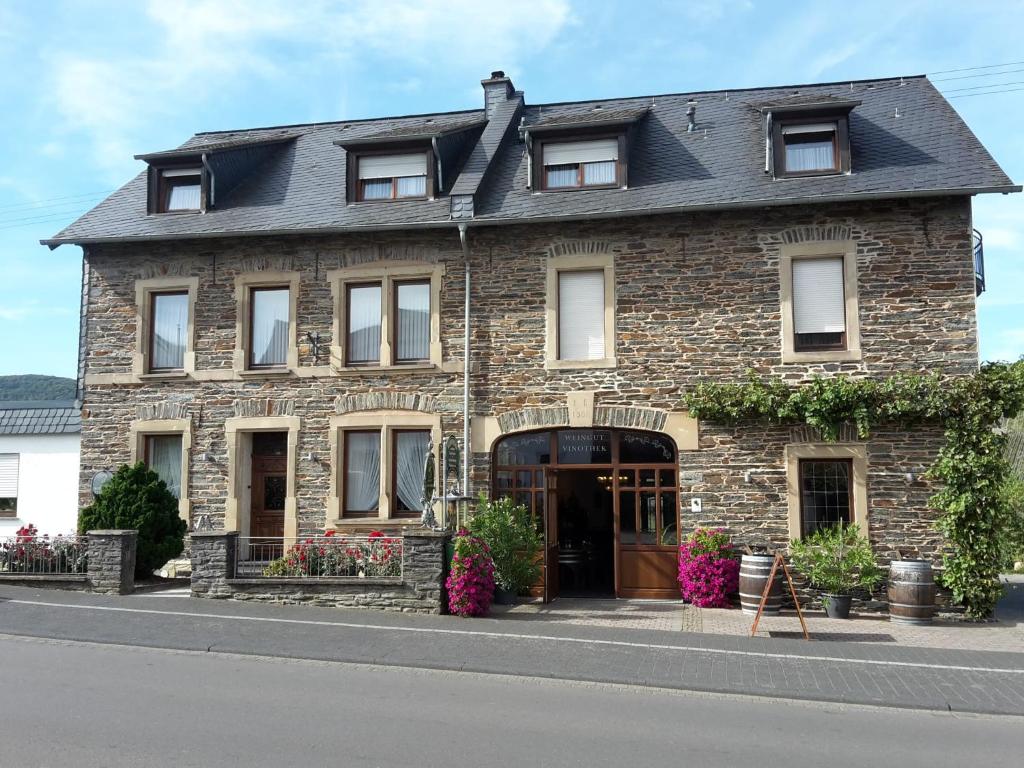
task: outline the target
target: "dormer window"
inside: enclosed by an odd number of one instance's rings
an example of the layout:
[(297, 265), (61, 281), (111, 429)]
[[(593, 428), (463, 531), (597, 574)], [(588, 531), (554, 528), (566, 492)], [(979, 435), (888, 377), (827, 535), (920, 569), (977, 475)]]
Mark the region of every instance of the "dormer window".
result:
[(159, 171), (159, 212), (196, 211), (201, 210), (201, 168), (164, 169)]
[(826, 107), (820, 103), (806, 105), (765, 108), (769, 127), (771, 163), (765, 169), (773, 171), (775, 179), (793, 177), (822, 176), (851, 173), (851, 159), (849, 133), (849, 112), (858, 102), (833, 103)]
[(548, 190), (612, 187), (621, 186), (620, 137), (612, 137), (579, 141), (539, 141), (539, 163), (542, 169), (541, 178), (541, 189)]
[(837, 172), (839, 168), (836, 124), (832, 122), (791, 125), (782, 126), (781, 131), (785, 152), (784, 165), (786, 173), (826, 172)]
[(408, 154), (394, 154), (362, 155), (357, 157), (358, 171), (358, 200), (365, 201), (426, 198), (427, 194), (428, 160), (427, 153), (410, 153)]

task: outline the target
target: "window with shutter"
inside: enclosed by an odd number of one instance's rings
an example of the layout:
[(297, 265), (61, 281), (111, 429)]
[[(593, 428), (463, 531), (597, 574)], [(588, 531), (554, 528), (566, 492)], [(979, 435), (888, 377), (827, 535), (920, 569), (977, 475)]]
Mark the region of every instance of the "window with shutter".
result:
[(846, 345), (846, 317), (843, 257), (795, 259), (792, 264), (792, 298), (794, 341), (794, 349), (798, 351), (844, 349)]
[(367, 155), (358, 157), (359, 199), (365, 201), (425, 197), (427, 193), (427, 182), (428, 162), (426, 153), (412, 153), (391, 155)]
[(565, 271), (558, 274), (558, 360), (597, 360), (605, 358), (605, 274), (603, 270), (587, 271)]
[(17, 513), (19, 454), (0, 454), (0, 518), (11, 518), (16, 517)]
[(542, 147), (543, 165), (542, 183), (544, 189), (567, 189), (584, 187), (615, 186), (618, 182), (619, 140), (615, 138), (593, 140), (544, 143)]

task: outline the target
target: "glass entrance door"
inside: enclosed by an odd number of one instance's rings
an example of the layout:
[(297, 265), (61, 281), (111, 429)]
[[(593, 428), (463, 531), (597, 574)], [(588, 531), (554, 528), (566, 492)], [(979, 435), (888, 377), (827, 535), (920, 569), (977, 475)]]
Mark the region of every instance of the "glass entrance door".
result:
[[(559, 563), (569, 564), (598, 584), (606, 575), (618, 597), (677, 597), (676, 568), (679, 521), (677, 449), (669, 438), (658, 433), (604, 429), (559, 429), (508, 436), (497, 443), (493, 456), (493, 497), (508, 496), (527, 507), (546, 539), (544, 571), (557, 579)], [(599, 557), (594, 535), (581, 533), (575, 537), (557, 529), (573, 517), (591, 522), (600, 511), (586, 507), (597, 503), (582, 490), (593, 480), (604, 484), (613, 501), (613, 559)], [(556, 471), (571, 479), (575, 471), (582, 472), (579, 498), (560, 499), (556, 481), (552, 482)], [(546, 578), (532, 593), (551, 596), (559, 585)], [(581, 510), (558, 510), (558, 504), (580, 504)], [(614, 573), (596, 573), (594, 569), (611, 567)]]

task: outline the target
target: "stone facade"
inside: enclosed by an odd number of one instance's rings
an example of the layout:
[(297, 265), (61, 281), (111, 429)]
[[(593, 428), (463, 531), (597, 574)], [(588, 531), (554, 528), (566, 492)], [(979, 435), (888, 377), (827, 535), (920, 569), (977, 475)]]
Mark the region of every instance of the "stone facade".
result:
[(443, 613), (443, 581), (445, 565), (445, 545), (449, 538), (448, 534), (428, 531), (407, 532), (403, 539), (403, 569), (401, 579), (343, 578), (299, 579), (295, 578), (235, 578), (235, 557), (238, 538), (236, 533), (206, 532), (193, 534), (191, 591), (193, 596), (334, 607), (369, 608), (392, 611), (436, 614)]
[[(491, 442), (494, 436), (540, 424), (570, 425), (569, 393), (592, 393), (593, 423), (659, 429), (681, 414), (681, 392), (701, 381), (737, 380), (750, 369), (799, 381), (816, 374), (888, 375), (898, 371), (970, 374), (978, 363), (969, 197), (787, 207), (470, 229), (472, 288), (471, 412), (475, 420), (493, 418), (496, 432), (484, 438), (474, 424), (471, 495), (489, 486)], [(92, 474), (130, 460), (129, 425), (146, 418), (186, 418), (191, 430), (188, 489), (192, 518), (203, 514), (218, 528), (223, 522), (229, 476), (225, 422), (238, 416), (297, 416), (299, 423), (295, 477), (297, 528), (300, 534), (323, 530), (331, 475), (330, 417), (367, 408), (439, 413), (444, 434), (462, 435), (463, 283), (460, 242), (454, 227), (420, 232), (107, 245), (88, 247), (87, 357), (83, 416), (81, 502), (88, 503)], [(323, 350), (329, 349), (334, 308), (326, 271), (384, 260), (446, 265), (440, 299), (442, 365), (412, 370), (334, 370), (324, 352), (316, 358), (306, 333), (319, 333)], [(788, 539), (783, 451), (787, 444), (814, 441), (814, 436), (775, 426), (723, 427), (701, 423), (698, 440), (679, 451), (683, 530), (706, 523), (725, 527), (740, 541), (780, 545)], [(838, 240), (855, 243), (862, 358), (853, 362), (782, 363), (779, 254), (785, 244)], [(576, 254), (611, 253), (615, 272), (615, 367), (548, 370), (545, 361), (545, 266), (549, 258)], [(927, 501), (934, 488), (905, 474), (918, 475), (932, 462), (942, 434), (925, 428), (912, 433), (880, 431), (867, 442), (870, 535), (881, 552), (933, 555), (942, 547)], [(297, 310), (298, 368), (286, 374), (239, 374), (233, 370), (236, 323), (235, 277), (262, 270), (300, 273)], [(195, 373), (183, 378), (141, 377), (132, 373), (136, 342), (136, 280), (172, 275), (199, 279), (195, 323)], [(700, 515), (690, 514), (690, 496), (704, 500)]]

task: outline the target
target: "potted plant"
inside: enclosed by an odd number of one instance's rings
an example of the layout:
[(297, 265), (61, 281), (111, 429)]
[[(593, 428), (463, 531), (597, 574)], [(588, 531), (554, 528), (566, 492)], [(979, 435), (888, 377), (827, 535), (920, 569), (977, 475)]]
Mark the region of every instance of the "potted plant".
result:
[(481, 494), (474, 514), (468, 525), (469, 531), (478, 536), (488, 545), (494, 565), (496, 590), (495, 601), (501, 604), (509, 604), (539, 578), (540, 566), (537, 556), (543, 545), (542, 536), (537, 530), (527, 508), (507, 497), (491, 501)]
[(860, 534), (858, 526), (845, 525), (841, 522), (836, 525), (821, 528), (803, 540), (793, 540), (790, 544), (791, 561), (795, 569), (804, 574), (813, 586), (823, 591), (823, 602), (826, 613), (830, 618), (849, 618), (852, 591), (859, 587), (870, 591), (882, 578), (883, 574), (877, 565), (868, 539)]
[(698, 607), (707, 608), (729, 608), (729, 595), (738, 589), (740, 563), (735, 557), (728, 535), (721, 529), (699, 529), (694, 531), (679, 548), (678, 579), (683, 599)]

